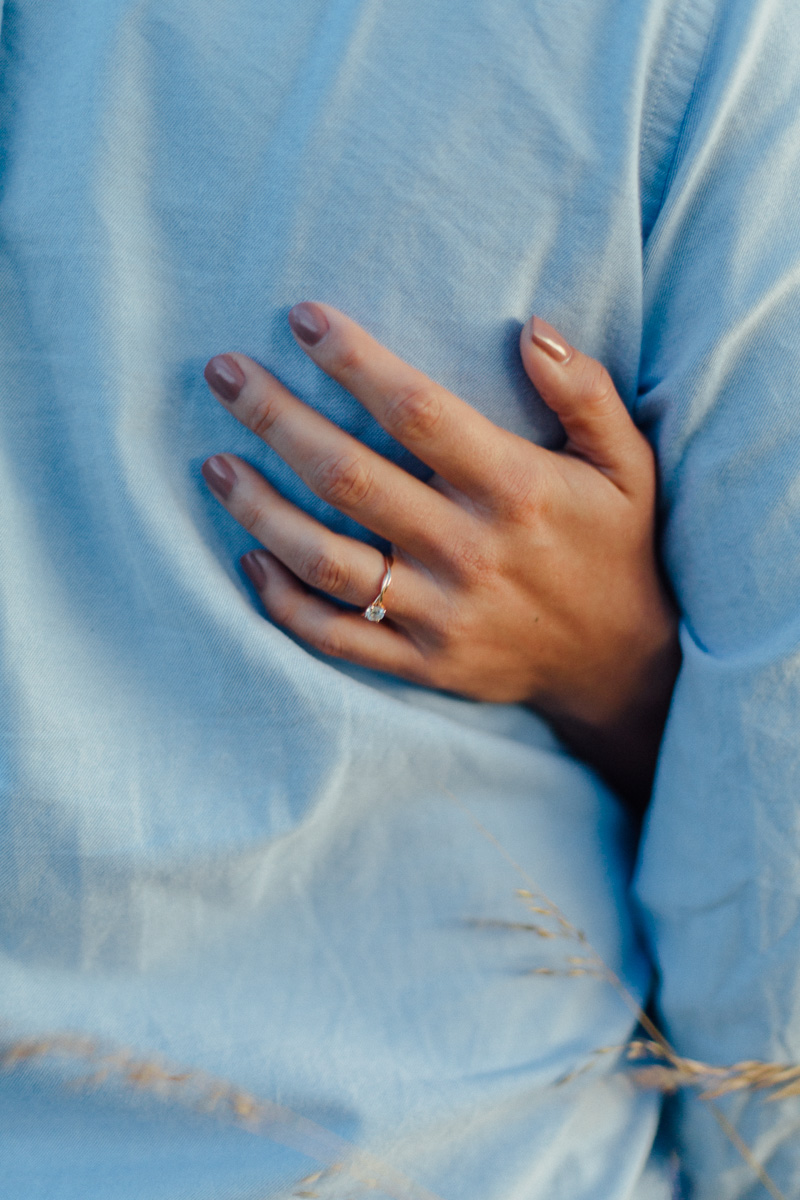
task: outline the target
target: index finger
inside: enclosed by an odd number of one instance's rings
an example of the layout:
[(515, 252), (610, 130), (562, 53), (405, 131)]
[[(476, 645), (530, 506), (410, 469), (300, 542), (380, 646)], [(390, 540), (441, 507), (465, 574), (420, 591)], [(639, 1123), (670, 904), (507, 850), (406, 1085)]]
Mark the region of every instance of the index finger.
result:
[[(512, 483), (520, 468), (520, 438), (499, 427), (453, 393), (444, 388), (385, 348), (359, 325), (332, 306), (303, 301), (289, 312), (289, 323), (300, 346), (317, 365), (355, 397), (393, 437), (452, 486), (493, 508), (506, 492), (517, 492)], [(523, 443), (532, 455), (537, 450), (531, 443)]]

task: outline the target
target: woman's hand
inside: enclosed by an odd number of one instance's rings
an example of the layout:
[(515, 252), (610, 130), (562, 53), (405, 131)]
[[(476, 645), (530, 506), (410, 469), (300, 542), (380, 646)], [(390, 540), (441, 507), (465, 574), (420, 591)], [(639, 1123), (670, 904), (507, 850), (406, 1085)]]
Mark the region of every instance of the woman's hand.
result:
[(392, 581), (384, 599), (388, 618), (378, 625), (325, 600), (320, 591), (363, 610), (376, 598), (386, 567), (380, 551), (335, 533), (284, 499), (251, 465), (231, 455), (215, 455), (202, 467), (206, 480), (230, 513), (268, 549), (252, 551), (241, 560), (269, 615), (319, 651), (479, 701), (526, 702), (547, 717), (577, 752), (597, 766), (621, 791), (640, 800), (647, 793), (679, 658), (676, 615), (659, 574), (654, 543), (655, 467), (651, 449), (630, 418), (603, 366), (573, 349), (546, 323), (533, 317), (522, 330), (520, 345), (524, 367), (542, 397), (560, 418), (568, 438), (562, 451), (550, 452), (501, 428), (381, 346), (354, 322), (326, 304), (302, 303), (289, 316), (297, 342), (313, 361), (357, 398), (388, 432), (436, 472), (428, 483), (422, 482), (368, 448), (292, 395), (276, 378), (242, 354), (213, 357), (204, 374), (214, 393), (236, 417), (272, 447), (317, 495), (393, 545)]

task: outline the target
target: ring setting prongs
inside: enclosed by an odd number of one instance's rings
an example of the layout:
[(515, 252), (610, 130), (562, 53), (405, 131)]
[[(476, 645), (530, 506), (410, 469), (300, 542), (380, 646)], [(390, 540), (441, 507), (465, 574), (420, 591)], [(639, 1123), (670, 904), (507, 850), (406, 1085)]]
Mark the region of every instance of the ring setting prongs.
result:
[(386, 608), (383, 602), (385, 594), (391, 582), (392, 572), (392, 555), (384, 556), (385, 571), (378, 594), (375, 599), (363, 612), (363, 616), (369, 621), (375, 623), (382, 621), (386, 615)]

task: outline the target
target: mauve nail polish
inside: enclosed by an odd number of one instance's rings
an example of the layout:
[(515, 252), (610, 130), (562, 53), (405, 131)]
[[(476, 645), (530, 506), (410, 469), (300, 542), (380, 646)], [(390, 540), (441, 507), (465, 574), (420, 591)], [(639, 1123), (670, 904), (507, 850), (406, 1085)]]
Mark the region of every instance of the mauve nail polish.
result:
[(236, 482), (236, 473), (227, 461), (220, 456), (213, 456), (202, 465), (201, 471), (206, 481), (213, 490), (224, 499), (228, 498)]
[(262, 556), (258, 551), (251, 551), (242, 557), (241, 562), (243, 568), (257, 589), (262, 587), (266, 581), (266, 572), (263, 565)]
[(245, 382), (244, 373), (236, 361), (229, 355), (219, 355), (212, 358), (207, 364), (204, 370), (204, 377), (211, 388), (227, 402), (235, 402)]
[(328, 320), (324, 312), (318, 305), (308, 302), (301, 302), (293, 307), (288, 314), (289, 325), (299, 340), (309, 346), (314, 346), (323, 338), (330, 328)]

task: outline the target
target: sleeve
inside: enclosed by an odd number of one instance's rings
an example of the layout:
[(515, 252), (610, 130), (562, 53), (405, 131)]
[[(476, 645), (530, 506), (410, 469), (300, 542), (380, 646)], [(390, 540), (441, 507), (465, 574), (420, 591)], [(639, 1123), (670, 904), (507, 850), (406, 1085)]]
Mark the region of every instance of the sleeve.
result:
[[(644, 323), (637, 419), (656, 448), (660, 472), (663, 559), (681, 610), (684, 660), (668, 721), (634, 886), (660, 976), (659, 1019), (680, 1054), (724, 1067), (742, 1060), (800, 1064), (800, 211), (800, 9), (797, 0), (728, 0), (720, 5), (658, 213), (644, 251)], [(722, 1130), (710, 1104), (687, 1093), (675, 1102), (673, 1113), (682, 1163), (693, 1200), (748, 1200), (767, 1195), (764, 1184)], [(764, 1093), (742, 1090), (717, 1103), (784, 1197), (800, 1198), (800, 1097), (764, 1103)]]

